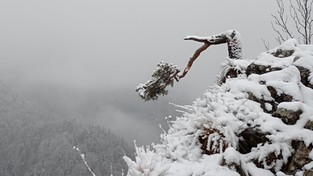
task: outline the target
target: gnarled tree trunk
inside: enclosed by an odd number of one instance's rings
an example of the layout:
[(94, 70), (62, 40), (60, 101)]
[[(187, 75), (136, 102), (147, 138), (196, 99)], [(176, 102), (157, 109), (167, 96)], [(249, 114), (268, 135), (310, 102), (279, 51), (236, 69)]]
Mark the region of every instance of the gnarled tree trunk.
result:
[(234, 59), (241, 59), (242, 57), (242, 47), (240, 39), (240, 34), (238, 31), (234, 30), (229, 30), (219, 34), (210, 36), (209, 37), (189, 36), (185, 37), (185, 40), (191, 40), (204, 43), (200, 48), (195, 51), (194, 55), (190, 58), (184, 71), (180, 76), (180, 78), (184, 77), (190, 69), (194, 61), (198, 58), (200, 54), (210, 46), (213, 45), (217, 45), (227, 43), (228, 47), (228, 52), (229, 58)]

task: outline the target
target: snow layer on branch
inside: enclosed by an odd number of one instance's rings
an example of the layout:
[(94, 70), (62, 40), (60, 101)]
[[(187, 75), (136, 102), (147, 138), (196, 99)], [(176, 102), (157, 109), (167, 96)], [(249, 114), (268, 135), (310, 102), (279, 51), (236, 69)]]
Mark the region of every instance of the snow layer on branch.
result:
[[(181, 109), (182, 116), (171, 121), (169, 131), (161, 135), (161, 144), (153, 144), (148, 147), (137, 147), (135, 162), (125, 156), (125, 160), (129, 167), (128, 176), (188, 176), (192, 175), (213, 176), (236, 176), (240, 175), (236, 166), (240, 166), (242, 172), (248, 175), (255, 176), (264, 175), (268, 176), (275, 175), (285, 175), (281, 170), (283, 165), (287, 163), (288, 159), (295, 151), (291, 146), (291, 141), (303, 141), (306, 146), (313, 145), (313, 131), (303, 128), (308, 121), (313, 121), (313, 90), (303, 85), (297, 67), (302, 66), (313, 72), (313, 46), (298, 45), (295, 41), (291, 40), (280, 46), (262, 54), (255, 60), (232, 60), (232, 65), (241, 70), (241, 74), (234, 78), (227, 78), (224, 84), (212, 86), (205, 92), (203, 97), (198, 99), (188, 106), (176, 106)], [(289, 94), (292, 100), (284, 102), (278, 102), (277, 108), (283, 108), (287, 110), (302, 110), (295, 124), (285, 124), (281, 119), (274, 117), (262, 109), (260, 102), (251, 100), (252, 95), (257, 99), (267, 101), (267, 109), (271, 109), (271, 102), (277, 101), (267, 87), (273, 87), (277, 92), (275, 96)], [(252, 148), (250, 152), (243, 154), (238, 152), (239, 134), (249, 128), (254, 128), (264, 133), (269, 141)], [(245, 72), (249, 64), (253, 63), (279, 69), (262, 74), (254, 74), (246, 75)], [(284, 58), (273, 54), (280, 49), (289, 49), (294, 51), (291, 55)], [(279, 158), (269, 164), (267, 158), (270, 154)], [(306, 171), (313, 168), (312, 162), (305, 165)], [(224, 65), (228, 65), (230, 61), (225, 61)], [(313, 160), (312, 151), (309, 156)], [(299, 170), (298, 175), (304, 172)], [(258, 166), (255, 161), (259, 162)]]
[(239, 32), (235, 30), (228, 30), (219, 34), (209, 36), (205, 37), (202, 37), (194, 35), (187, 36), (183, 39), (188, 40), (193, 39), (204, 42), (205, 40), (208, 44), (212, 45), (215, 45), (225, 43), (227, 43), (228, 47), (228, 49), (229, 57), (233, 59), (241, 59), (242, 57), (242, 51), (241, 36)]

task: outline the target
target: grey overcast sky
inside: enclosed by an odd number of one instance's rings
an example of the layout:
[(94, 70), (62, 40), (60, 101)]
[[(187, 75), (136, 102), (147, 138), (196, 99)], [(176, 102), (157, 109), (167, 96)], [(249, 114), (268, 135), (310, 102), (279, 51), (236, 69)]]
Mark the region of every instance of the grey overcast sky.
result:
[(214, 83), (220, 64), (227, 57), (226, 46), (213, 46), (207, 49), (194, 64), (192, 69), (186, 77), (169, 90), (169, 95), (154, 102), (144, 102), (139, 98), (134, 90), (140, 82), (144, 82), (149, 78), (157, 63), (162, 60), (171, 62), (183, 68), (192, 54), (202, 44), (182, 40), (187, 35), (195, 35), (206, 36), (219, 33), (229, 29), (237, 29), (242, 35), (244, 57), (252, 59), (265, 50), (260, 39), (264, 39), (275, 45), (273, 32), (270, 23), (272, 19), (270, 15), (276, 11), (276, 3), (272, 0), (257, 1), (249, 0), (221, 0), (217, 1), (203, 0), (191, 1), (181, 0), (55, 0), (1, 0), (0, 5), (0, 79), (18, 91), (38, 102), (45, 108), (59, 116), (75, 116), (84, 121), (103, 125), (124, 138), (128, 141), (137, 140), (139, 144), (147, 144), (158, 141), (160, 131), (157, 121), (164, 123), (164, 117), (170, 115), (176, 116), (175, 108), (167, 103), (171, 102), (181, 105), (190, 104), (197, 98), (202, 96), (205, 90)]

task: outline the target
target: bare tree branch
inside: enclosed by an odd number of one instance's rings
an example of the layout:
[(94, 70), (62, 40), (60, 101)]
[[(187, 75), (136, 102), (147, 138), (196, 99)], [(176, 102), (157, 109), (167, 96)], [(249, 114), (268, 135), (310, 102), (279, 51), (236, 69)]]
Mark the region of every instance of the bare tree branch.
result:
[(304, 26), (301, 22), (301, 19), (303, 18), (300, 18), (297, 12), (298, 12), (295, 6), (293, 5), (291, 5), (290, 8), (291, 8), (290, 11), (290, 15), (292, 18), (294, 22), (295, 26), (296, 29), (299, 34), (304, 38), (305, 38), (305, 33), (304, 33), (300, 30), (304, 28)]
[[(275, 15), (272, 14), (273, 20), (271, 23), (273, 29), (276, 33), (278, 35), (276, 39), (276, 41), (280, 43), (288, 38), (292, 38), (296, 37), (291, 31), (295, 30), (295, 32), (298, 36), (299, 40), (306, 44), (310, 44), (312, 41), (313, 33), (313, 29), (312, 24), (313, 26), (312, 8), (313, 4), (313, 0), (289, 0), (289, 14), (285, 14), (285, 6), (283, 0), (276, 0), (277, 5), (278, 9)], [(291, 23), (292, 21), (293, 25), (289, 26), (288, 21), (289, 21), (288, 16), (292, 17), (291, 18)]]
[[(185, 68), (183, 72), (179, 77), (180, 78), (182, 78), (187, 74), (191, 67), (194, 61), (198, 58), (201, 53), (202, 52), (207, 49), (210, 45), (209, 46), (208, 42), (204, 42), (204, 46), (203, 44), (200, 48), (197, 49), (193, 55), (189, 60), (186, 67)], [(191, 38), (189, 39), (184, 39), (186, 40), (190, 40), (199, 41)]]
[(229, 30), (219, 34), (210, 36), (209, 37), (189, 36), (185, 37), (184, 40), (191, 40), (204, 43), (201, 47), (197, 49), (193, 55), (189, 60), (183, 72), (179, 77), (180, 78), (184, 77), (187, 74), (191, 67), (194, 61), (199, 57), (202, 52), (212, 45), (217, 45), (225, 43), (227, 43), (228, 47), (228, 53), (230, 58), (233, 59), (240, 59), (242, 50), (239, 31), (233, 30)]
[(183, 39), (185, 40), (191, 40), (199, 42), (209, 43), (208, 42), (206, 37), (192, 36), (188, 36)]

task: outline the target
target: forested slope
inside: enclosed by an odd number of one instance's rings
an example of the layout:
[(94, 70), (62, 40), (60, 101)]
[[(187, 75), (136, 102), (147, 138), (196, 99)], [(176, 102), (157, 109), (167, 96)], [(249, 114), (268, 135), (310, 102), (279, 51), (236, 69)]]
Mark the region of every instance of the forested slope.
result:
[(98, 176), (116, 175), (120, 175), (127, 170), (125, 163), (122, 158), (126, 154), (132, 157), (132, 150), (124, 141), (102, 127), (82, 124), (73, 119), (55, 120), (52, 114), (47, 114), (30, 101), (16, 94), (8, 87), (1, 83), (0, 86), (0, 175), (3, 176), (59, 176), (63, 175), (70, 176), (86, 176), (91, 175), (83, 161), (78, 151), (73, 149), (74, 146), (79, 148), (82, 153), (86, 155), (86, 161), (94, 173)]

